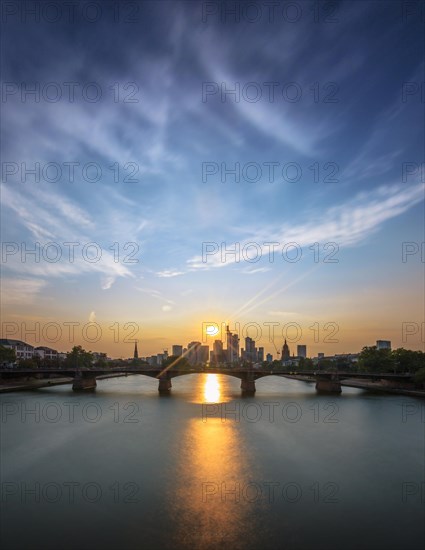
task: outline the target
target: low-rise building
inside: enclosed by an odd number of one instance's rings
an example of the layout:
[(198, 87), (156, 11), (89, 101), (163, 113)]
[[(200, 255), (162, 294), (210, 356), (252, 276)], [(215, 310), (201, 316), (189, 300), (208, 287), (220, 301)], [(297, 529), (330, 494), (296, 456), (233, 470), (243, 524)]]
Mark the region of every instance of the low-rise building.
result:
[(34, 349), (34, 355), (38, 356), (42, 359), (53, 360), (57, 360), (58, 358), (58, 351), (48, 347), (44, 346), (39, 346)]
[(34, 354), (34, 347), (30, 345), (25, 342), (19, 340), (9, 339), (0, 339), (0, 345), (14, 350), (16, 355), (17, 360), (25, 359), (29, 359), (33, 358)]
[(106, 353), (102, 352), (91, 352), (92, 356), (92, 362), (93, 366), (94, 364), (99, 362), (102, 364), (108, 361), (108, 358)]

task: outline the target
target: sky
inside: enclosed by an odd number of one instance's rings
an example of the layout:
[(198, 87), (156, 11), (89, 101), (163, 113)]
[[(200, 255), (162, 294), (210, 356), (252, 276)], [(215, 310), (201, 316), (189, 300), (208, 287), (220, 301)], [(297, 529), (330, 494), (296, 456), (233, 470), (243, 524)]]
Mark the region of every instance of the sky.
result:
[(357, 352), (380, 339), (391, 340), (393, 348), (425, 349), (424, 128), (424, 16), (419, 3), (404, 2), (173, 2), (71, 2), (72, 10), (60, 2), (36, 3), (6, 2), (2, 4), (1, 100), (2, 336), (68, 351), (74, 344), (115, 357), (132, 357), (135, 338), (142, 357), (194, 341), (210, 344), (225, 335), (206, 336), (204, 327), (210, 323), (221, 329), (226, 323), (243, 338), (249, 335), (275, 357), (286, 336), (292, 354), (298, 344), (307, 344), (307, 355)]

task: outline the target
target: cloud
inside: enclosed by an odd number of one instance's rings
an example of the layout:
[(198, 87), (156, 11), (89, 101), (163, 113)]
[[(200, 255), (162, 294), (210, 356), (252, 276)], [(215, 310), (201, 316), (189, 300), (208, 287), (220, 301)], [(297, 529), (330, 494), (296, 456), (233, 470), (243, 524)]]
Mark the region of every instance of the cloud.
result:
[(191, 295), (189, 294), (193, 293), (193, 289), (187, 289), (183, 291), (180, 294), (180, 295), (185, 297), (186, 296)]
[(161, 278), (169, 278), (178, 276), (184, 274), (184, 272), (180, 271), (165, 270), (163, 271), (157, 272), (157, 276)]
[(114, 283), (116, 279), (114, 276), (104, 276), (102, 277), (101, 278), (101, 286), (102, 290), (109, 290), (112, 286)]
[[(261, 248), (263, 257), (268, 257), (269, 248), (262, 246), (268, 242), (278, 242), (281, 248), (284, 243), (295, 243), (301, 247), (306, 247), (316, 242), (323, 243), (334, 243), (339, 246), (354, 246), (366, 240), (368, 236), (382, 228), (385, 222), (404, 213), (417, 204), (424, 201), (425, 184), (419, 183), (408, 187), (399, 185), (386, 185), (368, 193), (361, 193), (344, 204), (331, 207), (326, 210), (319, 216), (300, 224), (285, 224), (279, 228), (273, 227), (256, 229), (249, 241), (245, 239), (239, 243), (241, 251), (245, 245), (254, 242)], [(186, 261), (193, 270), (205, 270), (234, 264), (238, 262), (237, 255), (227, 255), (224, 262), (218, 252), (208, 257), (206, 263), (201, 256), (195, 256)], [(229, 250), (233, 247), (235, 243), (227, 243)]]
[(144, 293), (148, 294), (152, 297), (166, 303), (166, 305), (174, 305), (175, 302), (164, 297), (161, 292), (155, 289), (151, 289), (139, 287), (136, 287), (137, 290)]
[[(53, 192), (47, 193), (39, 188), (35, 189), (28, 187), (25, 195), (6, 185), (1, 185), (1, 192), (4, 205), (17, 214), (13, 222), (23, 226), (33, 238), (22, 238), (17, 244), (18, 250), (15, 254), (8, 256), (4, 266), (10, 270), (22, 274), (35, 275), (39, 277), (61, 277), (91, 272), (99, 272), (102, 289), (109, 289), (118, 277), (133, 277), (134, 275), (122, 261), (116, 261), (114, 254), (100, 245), (101, 239), (96, 237), (96, 227), (88, 213), (66, 197)], [(38, 259), (29, 254), (25, 255), (26, 250), (37, 249)], [(82, 228), (88, 229), (88, 233), (81, 232)], [(90, 261), (98, 256), (98, 261)], [(85, 249), (89, 243), (95, 243)], [(22, 261), (22, 250), (25, 254)]]
[(243, 270), (243, 273), (248, 274), (262, 273), (267, 272), (271, 270), (271, 268), (266, 267), (263, 267), (259, 268), (254, 268), (252, 269), (248, 268)]
[(172, 310), (172, 307), (169, 305), (163, 305), (161, 309), (163, 310), (161, 311), (167, 312)]

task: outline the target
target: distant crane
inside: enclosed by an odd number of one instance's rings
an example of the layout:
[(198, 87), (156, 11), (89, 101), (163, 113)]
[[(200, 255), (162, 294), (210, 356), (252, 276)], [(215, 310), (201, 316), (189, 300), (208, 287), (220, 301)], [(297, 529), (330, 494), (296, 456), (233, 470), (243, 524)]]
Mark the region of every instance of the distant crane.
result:
[(273, 340), (273, 344), (276, 350), (276, 353), (278, 357), (277, 361), (278, 359), (279, 361), (279, 357), (281, 353), (278, 349), (275, 344), (274, 339)]

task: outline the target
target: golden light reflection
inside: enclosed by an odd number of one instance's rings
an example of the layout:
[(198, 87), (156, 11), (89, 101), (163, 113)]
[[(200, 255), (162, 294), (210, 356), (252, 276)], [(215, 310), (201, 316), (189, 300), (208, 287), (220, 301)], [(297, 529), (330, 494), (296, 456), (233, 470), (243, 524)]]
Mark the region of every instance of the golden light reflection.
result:
[(217, 374), (207, 374), (203, 392), (204, 398), (205, 403), (219, 403), (221, 395), (220, 388), (220, 383)]
[[(202, 392), (205, 400), (198, 410), (197, 416), (190, 419), (187, 428), (178, 444), (178, 464), (175, 471), (179, 473), (170, 492), (168, 502), (172, 509), (172, 515), (179, 518), (177, 530), (169, 534), (174, 547), (195, 548), (199, 550), (209, 550), (213, 548), (220, 548), (223, 544), (234, 549), (244, 548), (247, 540), (253, 540), (257, 528), (253, 511), (260, 503), (249, 503), (243, 496), (243, 488), (256, 476), (255, 467), (248, 454), (244, 440), (241, 434), (240, 425), (231, 418), (223, 422), (220, 414), (216, 417), (202, 418), (202, 406), (206, 403), (219, 402), (222, 380), (220, 375), (207, 374), (199, 378), (198, 392)], [(219, 403), (217, 407), (226, 406), (226, 403)]]

